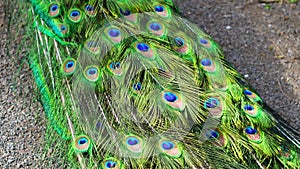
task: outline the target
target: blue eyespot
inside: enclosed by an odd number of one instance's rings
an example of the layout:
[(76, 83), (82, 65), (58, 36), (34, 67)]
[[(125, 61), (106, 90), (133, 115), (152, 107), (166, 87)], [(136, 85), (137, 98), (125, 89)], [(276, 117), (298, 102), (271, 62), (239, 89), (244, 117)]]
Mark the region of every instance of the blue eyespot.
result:
[(91, 5), (90, 4), (86, 4), (84, 8), (87, 15), (93, 17), (94, 17), (96, 13), (94, 7)]
[(163, 6), (158, 5), (156, 6), (155, 7), (155, 11), (158, 12), (163, 12), (165, 10)]
[(93, 41), (89, 41), (87, 45), (88, 48), (91, 48), (98, 47), (98, 42)]
[(66, 64), (66, 68), (68, 68), (68, 69), (73, 67), (75, 65), (74, 61), (68, 61)]
[(245, 111), (250, 111), (254, 110), (254, 107), (251, 105), (245, 105), (244, 108)]
[(77, 10), (75, 10), (71, 12), (70, 15), (72, 17), (76, 17), (80, 15), (80, 12)]
[(218, 99), (216, 98), (210, 98), (204, 102), (204, 107), (209, 109), (218, 107), (220, 103)]
[(60, 33), (61, 35), (59, 36), (64, 36), (68, 34), (68, 26), (64, 24), (58, 24), (58, 26), (60, 29)]
[(75, 8), (76, 9), (73, 9), (69, 12), (68, 19), (73, 22), (76, 23), (80, 22), (81, 21), (83, 17), (81, 17), (81, 11), (79, 9)]
[(128, 16), (132, 13), (130, 11), (126, 9), (125, 11), (122, 9), (120, 9), (120, 11), (124, 16)]
[(256, 134), (257, 132), (257, 130), (251, 126), (247, 126), (249, 127), (246, 127), (245, 132), (248, 134)]
[(108, 168), (115, 168), (117, 164), (116, 162), (110, 160), (105, 162), (105, 166)]
[(54, 12), (58, 10), (59, 6), (57, 4), (53, 4), (53, 6), (52, 4), (50, 8), (51, 12)]
[(206, 39), (200, 39), (200, 43), (206, 45), (209, 43)]
[(185, 43), (184, 39), (180, 37), (176, 37), (175, 40), (175, 45), (179, 47), (181, 47), (185, 45)]
[(155, 22), (150, 24), (150, 29), (156, 31), (161, 30), (161, 25), (158, 23)]
[(140, 91), (142, 87), (140, 82), (138, 82), (133, 85), (134, 90), (139, 91)]
[(70, 75), (74, 73), (76, 68), (76, 62), (75, 60), (71, 58), (67, 58), (63, 63), (63, 71), (66, 75)]
[(91, 82), (95, 82), (99, 79), (99, 75), (100, 71), (98, 67), (94, 66), (91, 66), (87, 67), (84, 71), (84, 75), (87, 80)]
[(206, 66), (211, 66), (212, 65), (212, 61), (209, 59), (202, 59), (201, 61), (201, 65)]
[(147, 44), (143, 43), (139, 43), (137, 46), (138, 49), (143, 52), (147, 52), (150, 48)]
[(164, 99), (169, 102), (175, 102), (178, 98), (176, 95), (170, 92), (166, 92), (165, 94), (164, 92)]
[(90, 146), (90, 142), (88, 137), (84, 135), (80, 136), (79, 136), (76, 138), (74, 144), (75, 142), (75, 151), (79, 153), (83, 153), (88, 151)]
[(78, 140), (78, 144), (81, 145), (85, 144), (89, 141), (85, 138), (82, 138)]
[(120, 68), (121, 67), (121, 63), (119, 62), (111, 62), (110, 64), (110, 68), (114, 70)]
[(90, 12), (94, 10), (94, 7), (88, 4), (85, 6), (85, 10)]
[(50, 17), (57, 17), (59, 14), (60, 13), (59, 6), (58, 4), (52, 4), (49, 6), (48, 13)]
[(121, 63), (120, 62), (116, 62), (115, 66), (117, 67), (115, 68), (120, 68), (121, 67)]
[(128, 145), (133, 146), (138, 144), (139, 142), (139, 140), (137, 138), (133, 137), (129, 137), (129, 139), (128, 137), (126, 141)]
[(67, 30), (67, 26), (63, 25), (61, 27), (61, 31), (63, 31)]
[(109, 32), (108, 32), (111, 37), (118, 37), (120, 35), (120, 31), (117, 29), (110, 29)]
[(252, 95), (252, 92), (248, 90), (244, 90), (244, 94), (247, 95)]
[(163, 141), (161, 145), (162, 149), (166, 150), (170, 150), (174, 148), (175, 146), (173, 142), (169, 141), (164, 141), (164, 143)]
[(101, 127), (102, 123), (98, 121), (96, 124), (96, 129), (99, 129)]
[(94, 75), (98, 73), (98, 70), (95, 68), (91, 68), (87, 70), (87, 75)]
[(211, 139), (218, 139), (220, 135), (217, 131), (213, 130), (209, 130), (206, 134), (207, 137)]

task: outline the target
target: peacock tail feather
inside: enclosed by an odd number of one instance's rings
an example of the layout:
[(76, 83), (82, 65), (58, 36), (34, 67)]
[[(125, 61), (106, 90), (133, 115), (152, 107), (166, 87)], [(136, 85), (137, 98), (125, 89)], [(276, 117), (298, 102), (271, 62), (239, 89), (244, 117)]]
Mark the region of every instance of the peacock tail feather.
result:
[(83, 1), (59, 0), (29, 0), (29, 2), (20, 2), (21, 8), (26, 15), (27, 28), (24, 36), (27, 37), (28, 59), (48, 121), (43, 166), (48, 167), (57, 159), (63, 168), (110, 168), (114, 169), (137, 168), (249, 168), (298, 168), (300, 164), (300, 146), (299, 133), (273, 117), (273, 111), (266, 105), (255, 91), (225, 59), (222, 50), (215, 41), (196, 26), (180, 16), (175, 2), (171, 0), (87, 0)]

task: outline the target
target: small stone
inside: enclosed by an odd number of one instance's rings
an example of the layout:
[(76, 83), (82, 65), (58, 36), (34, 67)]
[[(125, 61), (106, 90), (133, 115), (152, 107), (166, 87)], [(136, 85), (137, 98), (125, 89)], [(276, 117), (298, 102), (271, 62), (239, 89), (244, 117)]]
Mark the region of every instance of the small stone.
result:
[(226, 26), (227, 31), (228, 30), (231, 30), (231, 26)]

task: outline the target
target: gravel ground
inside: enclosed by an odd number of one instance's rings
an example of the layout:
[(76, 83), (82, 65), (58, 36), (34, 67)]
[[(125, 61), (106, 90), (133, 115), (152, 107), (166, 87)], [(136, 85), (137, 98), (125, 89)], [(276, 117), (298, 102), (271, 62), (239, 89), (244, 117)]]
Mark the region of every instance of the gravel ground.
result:
[[(232, 0), (210, 0), (206, 1), (198, 0), (182, 0), (178, 3), (184, 16), (201, 27), (206, 32), (212, 36), (223, 48), (227, 58), (233, 65), (257, 90), (268, 105), (278, 112), (281, 117), (288, 121), (288, 123), (300, 131), (300, 35), (300, 5), (280, 4), (271, 4), (271, 10), (266, 10), (263, 4), (256, 1)], [(20, 60), (22, 55), (16, 53), (18, 39), (12, 43), (15, 45), (6, 46), (8, 36), (12, 36), (13, 32), (8, 33), (7, 25), (8, 19), (4, 9), (2, 0), (0, 3), (0, 76), (0, 124), (1, 128), (0, 133), (0, 168), (43, 168), (36, 165), (41, 158), (40, 152), (45, 132), (45, 118), (40, 104), (37, 100), (36, 89), (28, 65)]]

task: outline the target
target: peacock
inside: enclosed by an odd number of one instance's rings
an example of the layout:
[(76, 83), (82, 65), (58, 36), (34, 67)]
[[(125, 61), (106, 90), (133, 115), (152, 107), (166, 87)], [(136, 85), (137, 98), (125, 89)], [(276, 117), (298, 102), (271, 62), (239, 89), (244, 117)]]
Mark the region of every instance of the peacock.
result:
[(31, 69), (48, 122), (42, 166), (52, 168), (50, 160), (60, 159), (58, 162), (62, 168), (139, 169), (163, 169), (238, 168), (300, 168), (300, 133), (288, 125), (280, 118), (274, 118), (274, 111), (265, 104), (259, 95), (233, 67), (227, 62), (220, 46), (210, 37), (189, 21), (181, 17), (180, 12), (174, 0), (28, 0), (19, 4), (28, 27), (23, 35), (26, 39), (26, 48)]

